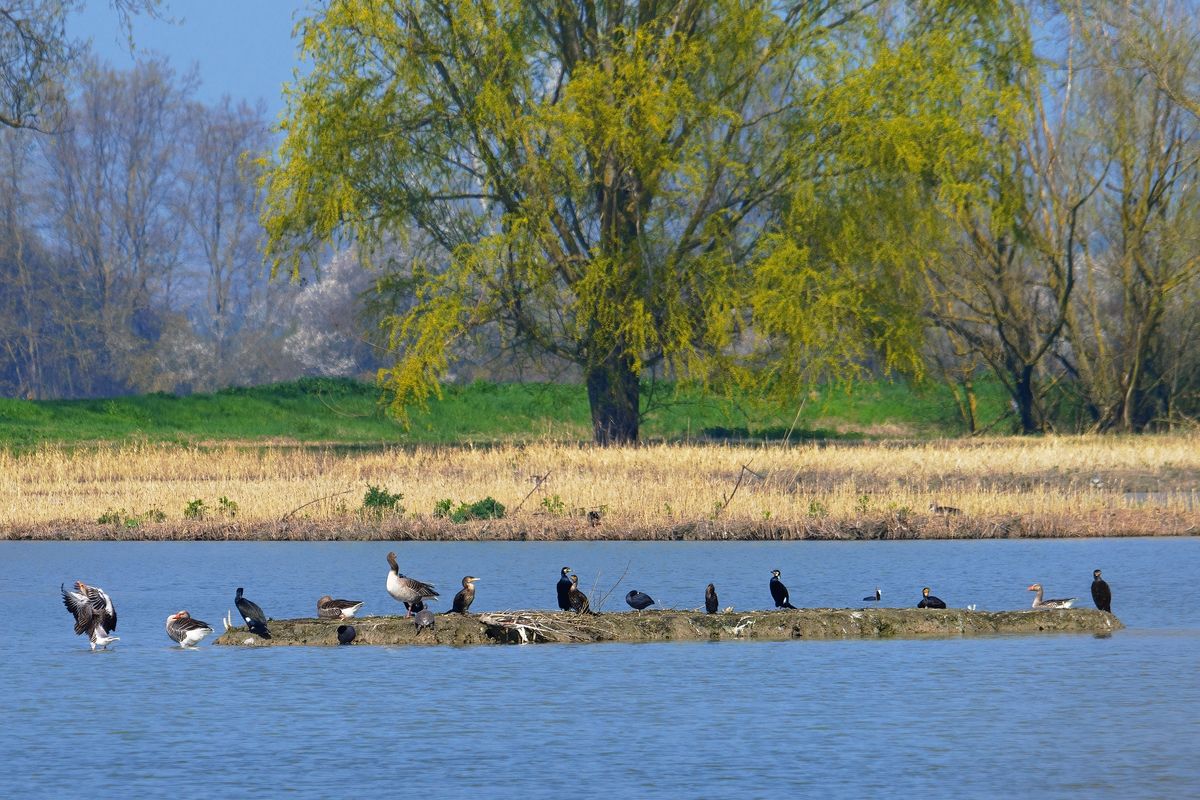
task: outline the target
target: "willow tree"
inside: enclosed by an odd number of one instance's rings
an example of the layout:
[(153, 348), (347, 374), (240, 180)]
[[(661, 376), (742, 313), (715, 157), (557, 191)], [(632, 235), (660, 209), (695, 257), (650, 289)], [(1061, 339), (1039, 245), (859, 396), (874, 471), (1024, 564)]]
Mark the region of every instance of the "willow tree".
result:
[(298, 271), (304, 251), (318, 245), (352, 243), (367, 260), (380, 243), (416, 232), (436, 246), (435, 256), (410, 265), (414, 298), (384, 321), (396, 360), (381, 376), (400, 408), (433, 394), (449, 369), (448, 350), (456, 339), (481, 326), (496, 326), (528, 349), (578, 365), (586, 381), (596, 441), (607, 444), (637, 439), (640, 375), (652, 367), (686, 379), (764, 381), (783, 392), (871, 364), (915, 367), (922, 325), (911, 236), (901, 237), (939, 196), (966, 192), (981, 166), (979, 142), (1010, 90), (996, 66), (1023, 49), (1005, 3), (723, 0), (532, 2), (525, 0), (332, 0), (298, 26), (310, 68), (289, 88), (284, 141), (268, 175), (265, 220), (274, 267)]

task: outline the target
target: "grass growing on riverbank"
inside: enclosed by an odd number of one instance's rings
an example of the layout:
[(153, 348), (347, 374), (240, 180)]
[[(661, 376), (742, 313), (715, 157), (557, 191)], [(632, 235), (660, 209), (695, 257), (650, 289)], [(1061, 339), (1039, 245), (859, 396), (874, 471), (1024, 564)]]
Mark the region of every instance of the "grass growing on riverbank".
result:
[[(344, 449), (327, 447), (133, 445), (84, 448), (43, 447), (27, 452), (0, 452), (0, 537), (157, 538), (561, 539), (566, 538), (886, 538), (1195, 533), (1200, 519), (1196, 492), (1200, 482), (1200, 440), (1190, 436), (1066, 437), (794, 446), (664, 445), (606, 449), (549, 443), (473, 447)], [(501, 518), (459, 523), (439, 511), (488, 499), (506, 507)], [(961, 509), (961, 515), (930, 514), (930, 503)], [(371, 487), (387, 502), (365, 502)]]
[[(408, 429), (384, 413), (374, 385), (342, 379), (305, 379), (295, 382), (179, 397), (161, 394), (95, 400), (39, 401), (0, 399), (0, 448), (27, 448), (46, 443), (143, 442), (288, 441), (363, 444), (432, 444), (519, 441), (588, 441), (591, 437), (586, 393), (580, 385), (475, 383), (446, 387), (443, 398), (414, 413)], [(759, 439), (781, 441), (796, 422), (790, 440), (894, 436), (917, 438), (958, 434), (962, 424), (948, 388), (934, 383), (917, 388), (904, 383), (878, 381), (861, 384), (851, 393), (830, 388), (783, 408), (742, 394), (727, 398), (708, 398), (660, 384), (643, 398), (647, 409), (642, 434), (648, 440)], [(980, 419), (995, 419), (1005, 406), (995, 386), (982, 384)]]

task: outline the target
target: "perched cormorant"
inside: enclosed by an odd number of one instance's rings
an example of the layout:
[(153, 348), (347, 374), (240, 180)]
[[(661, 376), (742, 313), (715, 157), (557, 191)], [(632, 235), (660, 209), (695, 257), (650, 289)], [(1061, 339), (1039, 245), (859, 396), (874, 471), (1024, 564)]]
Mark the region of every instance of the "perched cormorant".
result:
[(391, 567), (387, 577), (386, 588), (389, 594), (396, 600), (405, 604), (409, 610), (407, 615), (412, 613), (410, 603), (427, 598), (435, 598), (439, 596), (432, 585), (407, 577), (400, 573), (394, 552), (389, 552), (386, 559)]
[(950, 506), (944, 506), (940, 505), (935, 502), (931, 502), (929, 506), (930, 512), (935, 515), (949, 516), (956, 515), (961, 515), (961, 509)]
[(569, 609), (574, 612), (588, 614), (592, 613), (587, 595), (578, 589), (578, 575), (570, 575), (571, 584), (568, 597), (569, 603)]
[(560, 610), (567, 611), (572, 610), (570, 604), (569, 595), (572, 583), (569, 577), (570, 567), (565, 566), (561, 569), (560, 578), (556, 585), (557, 591), (558, 603)]
[(780, 579), (781, 572), (778, 570), (773, 570), (771, 579), (769, 584), (771, 595), (777, 608), (796, 609), (789, 601), (789, 594), (787, 588)]
[(475, 597), (475, 588), (473, 584), (479, 579), (472, 576), (465, 576), (462, 580), (462, 589), (454, 596), (451, 611), (454, 613), (460, 613), (464, 614), (468, 613), (470, 607)]
[(317, 602), (317, 613), (319, 618), (330, 619), (348, 619), (353, 617), (363, 604), (363, 601), (354, 601), (342, 599), (335, 599), (328, 595), (324, 595)]
[(183, 610), (169, 616), (166, 620), (165, 628), (169, 637), (184, 648), (195, 646), (207, 636), (214, 632), (212, 627), (202, 621), (192, 618), (187, 610)]
[(1093, 573), (1094, 578), (1091, 587), (1091, 593), (1095, 604), (1098, 609), (1106, 612), (1111, 613), (1111, 591), (1107, 583), (1101, 577), (1101, 569), (1095, 569)]
[(414, 615), (414, 623), (415, 629), (418, 634), (423, 630), (427, 628), (432, 630), (435, 629), (435, 618), (432, 612), (428, 609), (424, 609)]
[(917, 608), (923, 608), (944, 609), (947, 607), (944, 601), (937, 597), (930, 594), (930, 587), (924, 587), (922, 590), (922, 600), (918, 603)]
[(1043, 599), (1043, 588), (1039, 582), (1028, 586), (1026, 590), (1037, 592), (1031, 606), (1033, 609), (1069, 609), (1077, 598), (1067, 598)]
[(647, 594), (636, 590), (631, 590), (625, 597), (627, 604), (632, 608), (639, 611), (644, 610), (656, 602)]
[(718, 597), (713, 583), (707, 585), (705, 593), (705, 607), (706, 613), (712, 614), (718, 612)]
[(411, 603), (405, 602), (404, 605), (407, 612), (406, 616), (418, 613), (425, 609), (425, 603), (419, 598)]
[(114, 605), (109, 597), (102, 589), (76, 581), (72, 591), (65, 590), (64, 586), (60, 584), (64, 606), (75, 618), (74, 631), (77, 635), (88, 633), (90, 647), (93, 651), (98, 647), (106, 649), (107, 645), (120, 639), (110, 635), (117, 627), (117, 616)]
[(247, 625), (248, 630), (266, 639), (270, 639), (271, 635), (267, 627), (267, 619), (262, 609), (256, 604), (243, 596), (243, 587), (238, 587), (236, 591), (235, 604)]
[(876, 587), (874, 594), (863, 598), (864, 601), (873, 602), (879, 602), (881, 599), (881, 591), (879, 587)]
[(339, 645), (348, 645), (354, 641), (356, 637), (356, 628), (352, 625), (339, 625), (336, 631)]

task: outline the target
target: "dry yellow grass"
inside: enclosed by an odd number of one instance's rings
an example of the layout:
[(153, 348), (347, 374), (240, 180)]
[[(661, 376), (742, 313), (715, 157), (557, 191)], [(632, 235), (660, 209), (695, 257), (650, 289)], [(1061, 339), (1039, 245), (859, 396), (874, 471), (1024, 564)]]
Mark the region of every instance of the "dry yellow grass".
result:
[[(1200, 481), (1200, 439), (1191, 435), (1152, 437), (1060, 437), (896, 444), (770, 447), (666, 445), (604, 449), (550, 443), (524, 446), (351, 450), (276, 445), (223, 445), (207, 447), (136, 445), (71, 451), (54, 446), (18, 455), (0, 452), (0, 537), (149, 538), (242, 537), (335, 538), (592, 538), (755, 538), (1173, 534), (1196, 533), (1200, 512), (1194, 502)], [(514, 511), (534, 486), (533, 475), (549, 476), (518, 510), (501, 521), (455, 525), (431, 516), (437, 500), (472, 501), (491, 495)], [(357, 513), (368, 484), (404, 494), (405, 515), (380, 521)], [(211, 513), (206, 520), (184, 520), (184, 506), (198, 497), (215, 513), (220, 496), (237, 503), (236, 517)], [(96, 523), (110, 509), (144, 517), (152, 508), (164, 512), (166, 520), (132, 527)], [(963, 514), (949, 517), (929, 514), (930, 503), (960, 508)], [(601, 525), (590, 528), (582, 511), (603, 509)], [(541, 502), (557, 495), (565, 513), (552, 513)], [(743, 464), (752, 469), (733, 493)]]

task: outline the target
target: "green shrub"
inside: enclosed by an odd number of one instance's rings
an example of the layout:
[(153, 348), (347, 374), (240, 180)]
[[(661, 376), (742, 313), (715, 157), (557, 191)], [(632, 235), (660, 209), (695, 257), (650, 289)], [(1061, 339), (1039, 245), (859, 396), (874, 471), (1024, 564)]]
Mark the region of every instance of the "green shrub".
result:
[(185, 519), (194, 519), (198, 520), (204, 518), (208, 510), (203, 500), (198, 497), (188, 502), (184, 508), (183, 515)]
[(386, 488), (369, 485), (363, 499), (362, 506), (363, 512), (381, 516), (386, 513), (403, 514), (405, 509), (399, 502), (403, 497), (402, 493), (391, 493)]
[(470, 504), (463, 502), (454, 508), (453, 501), (448, 498), (438, 501), (435, 507), (434, 516), (438, 518), (448, 518), (455, 523), (461, 523), (472, 520), (494, 519), (503, 518), (506, 506), (489, 496), (483, 499)]
[(225, 496), (221, 496), (218, 501), (218, 512), (223, 516), (230, 518), (235, 518), (239, 510), (239, 505)]
[(445, 498), (436, 502), (433, 514), (434, 518), (450, 518), (454, 509), (453, 501), (449, 498)]
[(549, 513), (557, 515), (562, 515), (566, 513), (566, 505), (558, 494), (555, 494), (550, 496), (544, 497), (541, 501), (542, 508)]
[(126, 519), (126, 513), (124, 509), (113, 509), (109, 508), (96, 519), (99, 524), (114, 525), (120, 525)]

